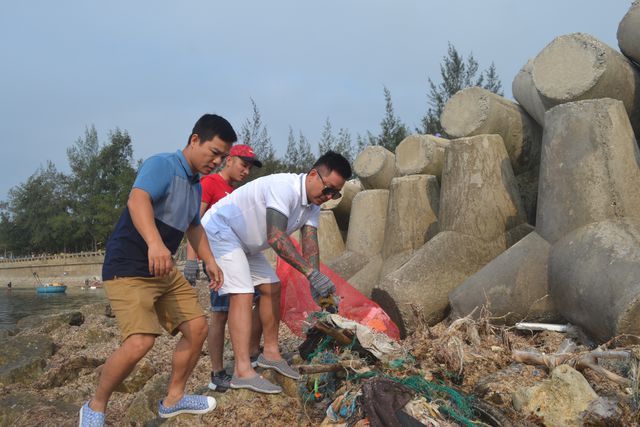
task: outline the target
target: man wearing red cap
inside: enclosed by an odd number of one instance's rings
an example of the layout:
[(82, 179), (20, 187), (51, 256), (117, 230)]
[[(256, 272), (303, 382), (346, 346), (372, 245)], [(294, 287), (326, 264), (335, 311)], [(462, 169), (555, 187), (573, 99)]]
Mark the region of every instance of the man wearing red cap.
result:
[[(232, 146), (223, 168), (219, 173), (207, 175), (201, 179), (202, 193), (202, 198), (200, 210), (201, 217), (211, 206), (234, 190), (233, 184), (241, 183), (249, 174), (253, 166), (262, 167), (262, 163), (257, 159), (252, 148), (244, 143)], [(229, 295), (220, 296), (216, 290), (210, 291), (211, 311), (210, 325), (208, 335), (208, 348), (212, 366), (210, 389), (222, 392), (228, 390), (231, 377), (224, 369), (223, 362), (224, 334), (227, 321), (229, 306)], [(184, 271), (185, 278), (195, 287), (199, 271), (199, 266), (195, 251), (188, 243), (187, 250), (187, 259)], [(260, 316), (254, 315), (252, 325), (252, 337), (251, 350), (257, 359), (259, 351), (259, 343), (261, 332)]]

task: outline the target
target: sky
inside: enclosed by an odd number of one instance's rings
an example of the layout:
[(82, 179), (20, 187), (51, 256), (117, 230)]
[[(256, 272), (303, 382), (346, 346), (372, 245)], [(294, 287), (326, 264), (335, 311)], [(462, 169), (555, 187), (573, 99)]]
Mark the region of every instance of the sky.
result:
[(353, 135), (379, 132), (385, 108), (383, 87), (390, 89), (396, 115), (413, 130), (427, 110), (428, 78), (440, 83), (440, 66), (450, 41), (464, 57), (472, 53), (483, 71), (494, 61), (506, 97), (512, 100), (511, 85), (518, 70), (556, 37), (575, 32), (587, 32), (617, 50), (616, 31), (632, 0), (326, 0), (314, 2), (298, 0), (157, 1), (4, 0), (0, 6), (0, 200), (7, 200), (9, 189), (22, 183), (50, 160), (60, 171), (69, 172), (66, 151), (93, 124), (101, 141), (106, 143), (109, 131), (120, 127), (132, 136), (135, 160), (160, 152), (169, 152), (183, 147), (197, 118), (206, 113), (217, 113), (227, 118), (238, 131), (245, 120), (251, 117), (251, 98), (256, 103), (277, 153), (283, 157), (290, 128), (305, 135), (315, 150), (328, 117), (335, 132), (344, 127)]

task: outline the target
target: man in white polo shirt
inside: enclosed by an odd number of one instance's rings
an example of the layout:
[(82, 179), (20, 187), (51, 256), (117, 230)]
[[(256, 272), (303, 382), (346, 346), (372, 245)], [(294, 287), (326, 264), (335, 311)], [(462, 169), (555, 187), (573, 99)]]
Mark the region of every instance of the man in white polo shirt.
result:
[[(348, 161), (341, 155), (330, 150), (318, 159), (311, 170), (305, 174), (275, 174), (257, 179), (241, 187), (215, 204), (204, 216), (201, 221), (207, 234), (211, 248), (218, 264), (224, 273), (224, 282), (219, 291), (220, 295), (230, 295), (230, 304), (228, 322), (235, 359), (234, 372), (230, 384), (231, 388), (245, 388), (264, 393), (278, 393), (282, 391), (280, 387), (259, 376), (251, 366), (249, 352), (251, 333), (251, 312), (254, 288), (260, 290), (259, 312), (263, 327), (264, 349), (258, 358), (258, 366), (275, 370), (288, 377), (297, 379), (301, 376), (288, 365), (279, 352), (278, 341), (280, 290), (279, 280), (273, 269), (261, 252), (271, 246), (279, 257), (305, 275), (309, 280), (313, 297), (317, 299), (335, 293), (335, 286), (319, 269), (319, 254), (317, 232), (320, 205), (330, 199), (340, 197), (340, 191), (352, 172)], [(288, 235), (301, 229), (301, 255), (294, 246)]]

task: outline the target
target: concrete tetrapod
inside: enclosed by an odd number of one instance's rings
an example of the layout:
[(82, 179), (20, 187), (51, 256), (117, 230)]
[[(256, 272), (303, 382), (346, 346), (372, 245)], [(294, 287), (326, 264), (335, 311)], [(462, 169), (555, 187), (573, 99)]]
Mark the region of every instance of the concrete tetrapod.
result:
[(364, 189), (388, 189), (390, 184), (391, 179), (395, 176), (395, 155), (384, 147), (380, 146), (368, 146), (359, 154), (353, 164), (354, 172), (359, 177)]
[(533, 168), (539, 165), (541, 132), (540, 126), (517, 104), (487, 90), (479, 87), (470, 87), (457, 92), (445, 105), (441, 118), (442, 125), (447, 134), (455, 138), (459, 138), (484, 134), (497, 134), (501, 136), (505, 146), (515, 175)]
[(640, 215), (640, 154), (623, 105), (620, 101), (609, 99), (599, 99), (567, 103), (556, 107), (547, 112), (543, 137), (536, 226), (536, 231), (551, 244), (573, 230), (589, 223), (601, 221), (610, 218)]
[(511, 325), (519, 321), (557, 322), (561, 319), (549, 292), (547, 275), (550, 244), (533, 231), (507, 250), (498, 256), (452, 291), (449, 296), (453, 318), (463, 317), (475, 311), (476, 318), (479, 314), (481, 307), (485, 307), (498, 322)]
[(333, 211), (329, 210), (322, 210), (319, 217), (318, 236), (318, 240), (320, 255), (320, 261), (326, 264), (332, 261), (339, 256), (345, 251), (345, 245), (342, 236), (335, 219)]
[(439, 223), (441, 231), (414, 253), (411, 259), (394, 272), (382, 278), (372, 293), (372, 298), (381, 305), (399, 326), (403, 334), (413, 329), (415, 320), (410, 304), (416, 304), (430, 323), (436, 323), (442, 320), (446, 313), (449, 292), (507, 248), (507, 231), (523, 223), (524, 216), (510, 163), (500, 135), (481, 135), (452, 141), (445, 153), (440, 201)]
[(440, 193), (440, 188), (436, 177), (432, 175), (410, 175), (412, 176), (397, 177), (392, 179), (390, 188), (382, 253), (384, 259), (394, 254), (410, 250), (415, 250), (421, 247), (425, 242), (425, 237), (430, 227), (436, 226)]
[(481, 135), (453, 140), (446, 151), (439, 208), (439, 229), (457, 232), (480, 238), (486, 241), (492, 241), (519, 224), (525, 222), (525, 215), (515, 179), (502, 139), (499, 135)]
[(439, 233), (413, 254), (410, 260), (394, 272), (382, 278), (372, 293), (372, 297), (389, 315), (399, 328), (402, 338), (415, 329), (415, 320), (412, 304), (422, 312), (426, 321), (432, 326), (446, 317), (449, 293), (475, 272), (505, 250), (504, 240), (500, 239), (493, 242), (488, 242), (478, 238), (451, 231), (444, 231)]
[(633, 218), (625, 218), (601, 221), (576, 229), (559, 240), (552, 247), (549, 260), (549, 286), (553, 300), (562, 302), (557, 308), (567, 320), (582, 327), (597, 340), (606, 341), (615, 336), (623, 334), (640, 335), (640, 254), (640, 220)]
[(540, 96), (534, 84), (532, 74), (534, 60), (530, 59), (517, 74), (512, 83), (512, 92), (514, 97), (520, 105), (540, 126), (544, 126), (544, 117), (546, 109)]
[(629, 11), (625, 15), (619, 25), (617, 33), (618, 45), (622, 53), (638, 64), (640, 64), (640, 1), (634, 1), (630, 7)]
[(534, 58), (532, 74), (535, 86), (540, 94), (544, 104), (547, 109), (563, 103), (588, 99), (609, 98), (622, 100), (635, 132), (640, 132), (640, 74), (626, 57), (592, 36), (581, 32), (557, 37)]
[(352, 202), (351, 216), (345, 252), (327, 265), (347, 281), (361, 269), (366, 266), (373, 257), (381, 255), (384, 241), (384, 232), (387, 214), (387, 209), (389, 194), (389, 190), (367, 190), (357, 193)]
[(348, 230), (352, 201), (357, 193), (363, 190), (362, 185), (358, 179), (346, 181), (341, 191), (342, 197), (336, 200), (329, 200), (322, 205), (322, 209), (333, 211), (338, 226), (345, 236)]
[(431, 135), (414, 134), (407, 137), (396, 147), (395, 154), (395, 163), (397, 174), (400, 176), (421, 174), (432, 175), (439, 177), (441, 176), (445, 148), (449, 146), (449, 140)]

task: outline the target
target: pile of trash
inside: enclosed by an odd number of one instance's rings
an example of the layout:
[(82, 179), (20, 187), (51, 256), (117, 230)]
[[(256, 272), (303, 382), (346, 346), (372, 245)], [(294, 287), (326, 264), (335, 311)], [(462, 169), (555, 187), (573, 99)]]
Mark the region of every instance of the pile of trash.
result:
[(523, 328), (496, 326), (486, 312), (477, 320), (467, 317), (429, 327), (424, 322), (405, 341), (399, 342), (376, 330), (336, 314), (312, 312), (305, 322), (305, 341), (298, 347), (299, 356), (294, 359), (305, 380), (299, 384), (299, 396), (314, 420), (322, 420), (321, 425), (363, 426), (368, 425), (414, 426), (440, 426), (580, 425), (635, 424), (639, 419), (638, 356), (640, 347), (632, 345), (615, 348), (620, 342), (612, 342), (593, 349), (579, 341), (584, 337), (573, 327)]

